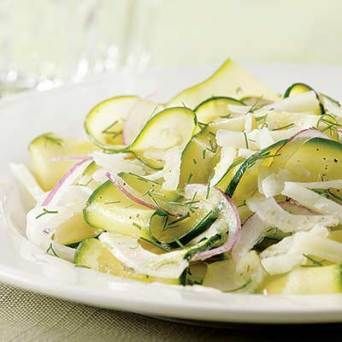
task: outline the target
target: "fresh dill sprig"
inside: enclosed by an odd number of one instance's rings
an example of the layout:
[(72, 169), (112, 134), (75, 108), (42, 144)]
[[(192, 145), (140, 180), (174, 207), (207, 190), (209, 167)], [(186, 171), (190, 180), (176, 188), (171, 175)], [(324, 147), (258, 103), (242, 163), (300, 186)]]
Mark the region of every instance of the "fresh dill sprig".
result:
[(49, 210), (45, 208), (43, 208), (43, 212), (36, 216), (35, 219), (37, 219), (47, 214), (56, 214), (59, 212), (56, 210)]
[(267, 114), (264, 115), (259, 117), (256, 117), (255, 119), (257, 124), (257, 128), (260, 129), (261, 129), (268, 126), (267, 121), (266, 123), (267, 118)]
[(131, 223), (134, 224), (132, 225), (136, 227), (140, 230), (142, 230), (142, 227), (138, 224), (135, 222)]
[(55, 251), (53, 247), (52, 242), (51, 242), (47, 250), (46, 251), (47, 254), (51, 254), (51, 252), (53, 256), (59, 257)]
[(100, 132), (102, 133), (105, 134), (109, 134), (118, 133), (116, 132), (110, 131), (112, 128), (116, 126), (119, 122), (120, 121), (116, 120), (104, 129)]
[(244, 137), (245, 141), (246, 148), (249, 149), (249, 146), (247, 134), (246, 132), (243, 132)]
[(117, 204), (121, 202), (119, 200), (117, 201), (109, 201), (102, 203), (105, 205)]
[(179, 239), (175, 239), (174, 241), (178, 244), (180, 248), (184, 248), (184, 246), (180, 241)]
[(287, 129), (293, 127), (294, 127), (295, 124), (293, 123), (292, 123), (279, 127), (272, 129), (272, 131), (277, 131)]
[(42, 136), (45, 140), (45, 143), (48, 142), (58, 145), (58, 146), (62, 146), (64, 142), (63, 139), (62, 139), (58, 137), (53, 133), (47, 133)]
[(323, 264), (311, 256), (307, 254), (303, 254), (304, 257), (308, 259), (308, 260), (312, 262), (312, 264), (310, 265), (302, 265), (302, 267), (318, 267), (323, 266)]
[(335, 201), (339, 203), (340, 204), (342, 204), (342, 197), (335, 194), (329, 189), (312, 189), (312, 191), (316, 192), (318, 194), (327, 198)]
[(190, 214), (189, 213), (185, 214), (187, 215), (181, 216), (178, 218), (169, 223), (168, 222), (167, 228), (173, 227), (175, 226), (186, 219), (190, 217)]
[(247, 287), (252, 281), (250, 278), (249, 280), (245, 282), (245, 283), (238, 287), (234, 289), (227, 291), (225, 292), (235, 292), (243, 289)]

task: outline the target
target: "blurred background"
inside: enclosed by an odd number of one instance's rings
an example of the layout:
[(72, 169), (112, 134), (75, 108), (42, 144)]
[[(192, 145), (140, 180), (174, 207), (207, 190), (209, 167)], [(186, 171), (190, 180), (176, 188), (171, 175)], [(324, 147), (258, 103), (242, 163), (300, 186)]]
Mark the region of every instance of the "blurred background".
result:
[(7, 94), (29, 89), (43, 90), (58, 86), (66, 82), (76, 82), (100, 74), (124, 68), (138, 72), (152, 66), (169, 67), (219, 63), (229, 56), (241, 61), (265, 63), (279, 63), (342, 64), (342, 24), (341, 20), (342, 0), (315, 1), (311, 0), (137, 0), (0, 0), (0, 94)]

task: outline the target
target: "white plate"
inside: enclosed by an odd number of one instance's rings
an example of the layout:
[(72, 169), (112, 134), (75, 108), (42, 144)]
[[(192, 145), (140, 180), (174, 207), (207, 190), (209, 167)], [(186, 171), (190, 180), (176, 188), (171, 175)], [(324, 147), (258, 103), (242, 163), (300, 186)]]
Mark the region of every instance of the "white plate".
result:
[[(143, 314), (173, 318), (223, 322), (278, 323), (342, 322), (342, 295), (290, 296), (276, 296), (225, 294), (218, 291), (201, 287), (182, 287), (157, 284), (146, 284), (125, 280), (121, 280), (85, 269), (77, 268), (62, 260), (47, 256), (34, 248), (2, 218), (0, 225), (0, 281), (37, 292), (95, 306), (130, 311)], [(208, 72), (208, 67), (195, 71), (186, 70), (152, 71), (146, 74), (136, 75), (125, 73), (112, 74), (92, 82), (66, 87), (43, 93), (29, 93), (0, 101), (0, 117), (1, 123), (0, 146), (1, 151), (0, 162), (2, 179), (8, 176), (8, 161), (24, 161), (27, 157), (27, 144), (31, 138), (42, 132), (52, 130), (62, 134), (81, 133), (81, 123), (88, 108), (99, 100), (117, 93), (134, 93), (153, 94), (158, 97), (164, 97), (190, 82), (199, 79)], [(304, 81), (338, 98), (342, 98), (342, 93), (337, 93), (341, 88), (342, 68), (286, 65), (271, 65), (269, 66), (251, 66), (252, 71), (276, 89), (283, 91), (291, 82)], [(19, 203), (15, 201), (15, 219), (20, 231), (23, 227), (23, 212)], [(167, 90), (163, 94), (160, 89)]]

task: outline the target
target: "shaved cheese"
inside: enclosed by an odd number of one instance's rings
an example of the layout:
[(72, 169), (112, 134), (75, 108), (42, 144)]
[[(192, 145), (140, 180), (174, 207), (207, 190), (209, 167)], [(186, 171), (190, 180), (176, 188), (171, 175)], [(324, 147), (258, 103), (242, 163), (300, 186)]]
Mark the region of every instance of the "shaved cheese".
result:
[(269, 225), (262, 221), (258, 215), (255, 214), (248, 218), (247, 221), (242, 225), (240, 237), (238, 241), (234, 247), (232, 251), (232, 255), (235, 260), (239, 260), (251, 250), (263, 237)]
[(304, 206), (321, 214), (334, 216), (339, 219), (339, 223), (342, 223), (342, 206), (332, 200), (326, 198), (302, 186), (292, 182), (285, 182), (285, 185), (282, 194), (293, 199), (300, 204)]
[(330, 188), (337, 189), (342, 189), (342, 179), (339, 179), (335, 180), (326, 181), (318, 182), (292, 182), (306, 188), (313, 189), (332, 189)]
[(319, 107), (319, 102), (314, 91), (310, 91), (305, 93), (300, 94), (289, 97), (265, 106), (255, 112), (258, 115), (262, 115), (270, 111), (275, 111), (300, 112), (311, 113), (316, 112)]
[(139, 244), (138, 239), (124, 235), (113, 233), (102, 233), (99, 238), (110, 250), (116, 258), (122, 262), (127, 267), (132, 268), (135, 272), (155, 277), (164, 278), (175, 279), (179, 277), (188, 265), (188, 262), (185, 257), (187, 250), (174, 251), (159, 255), (150, 252), (146, 250)]
[(228, 169), (232, 164), (237, 156), (237, 152), (236, 148), (228, 146), (224, 146), (226, 147), (222, 147), (221, 152), (220, 160), (219, 161), (216, 165), (214, 169), (214, 174), (209, 183), (213, 186), (217, 184), (223, 177), (227, 171)]
[(339, 222), (334, 215), (297, 215), (291, 214), (279, 206), (273, 198), (258, 197), (254, 197), (247, 200), (247, 206), (261, 218), (265, 222), (269, 225), (279, 228), (281, 231), (286, 232), (307, 231), (318, 225), (327, 226), (336, 226)]
[(237, 116), (243, 116), (249, 113), (253, 108), (253, 106), (239, 105), (228, 104), (228, 109), (231, 114)]
[(244, 132), (248, 133), (252, 131), (253, 129), (254, 117), (252, 113), (247, 113), (245, 117), (245, 119)]
[(255, 151), (248, 149), (244, 148), (240, 148), (239, 150), (238, 148), (238, 157), (246, 158), (246, 159), (248, 158), (255, 153), (256, 153)]
[[(272, 275), (285, 273), (291, 271), (295, 267), (301, 264), (305, 261), (305, 254), (308, 250), (304, 243), (312, 238), (318, 237), (325, 240), (330, 232), (326, 228), (318, 226), (307, 232), (298, 232), (291, 236), (286, 237), (276, 244), (273, 245), (264, 250), (260, 255), (262, 264), (266, 271)], [(308, 254), (312, 254), (318, 256), (316, 253), (320, 251), (313, 251), (311, 248)]]
[(210, 126), (211, 130), (215, 131), (220, 129), (224, 129), (232, 131), (243, 131), (245, 126), (245, 118), (246, 117), (242, 116), (240, 117), (228, 118), (216, 120), (214, 122), (210, 123)]
[(181, 159), (182, 154), (182, 150), (178, 147), (174, 147), (165, 152), (165, 162), (163, 170), (163, 175), (164, 181), (161, 187), (165, 190), (176, 190), (178, 187), (180, 175)]
[(163, 152), (164, 165), (162, 170), (160, 170), (145, 176), (146, 179), (154, 181), (156, 180), (163, 179), (162, 188), (165, 190), (176, 190), (179, 184), (181, 161), (182, 153), (182, 149), (176, 146), (168, 150)]
[(163, 109), (163, 106), (152, 101), (145, 99), (138, 98), (134, 105), (130, 109), (127, 115), (127, 119), (124, 123), (123, 133), (124, 141), (127, 145), (131, 144), (141, 131), (144, 126), (148, 120)]
[(106, 171), (110, 172), (114, 174), (117, 174), (121, 172), (130, 172), (134, 173), (138, 175), (146, 175), (146, 169), (144, 165), (138, 160), (134, 160), (128, 159), (128, 155), (123, 153), (111, 154), (104, 153), (97, 151), (92, 154), (92, 156), (97, 165), (101, 167)]
[(238, 148), (257, 149), (256, 145), (253, 141), (249, 140), (249, 138), (248, 133), (231, 131), (221, 129), (217, 131), (216, 138), (217, 144), (220, 146), (226, 146)]
[(43, 196), (45, 193), (39, 185), (34, 177), (28, 168), (23, 164), (10, 163), (10, 167), (12, 172), (15, 177), (19, 182), (28, 192), (36, 202), (41, 200)]

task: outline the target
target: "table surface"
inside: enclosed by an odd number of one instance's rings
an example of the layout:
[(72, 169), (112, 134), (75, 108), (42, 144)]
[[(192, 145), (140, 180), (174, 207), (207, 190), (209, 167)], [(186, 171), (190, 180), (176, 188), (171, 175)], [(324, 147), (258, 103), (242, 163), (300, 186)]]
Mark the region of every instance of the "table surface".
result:
[(194, 325), (170, 322), (142, 316), (135, 314), (101, 309), (69, 302), (33, 293), (8, 286), (0, 283), (0, 342), (17, 341), (33, 342), (46, 341), (145, 341), (226, 341), (283, 341), (313, 338), (317, 339), (324, 338), (333, 341), (340, 341), (342, 330), (342, 325), (279, 326), (268, 326), (236, 325), (216, 327), (208, 327), (203, 323)]

